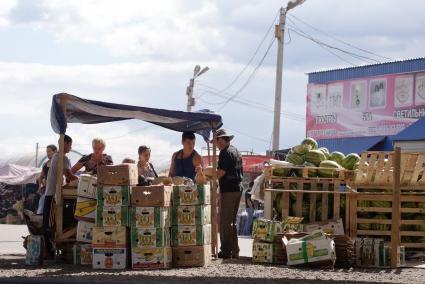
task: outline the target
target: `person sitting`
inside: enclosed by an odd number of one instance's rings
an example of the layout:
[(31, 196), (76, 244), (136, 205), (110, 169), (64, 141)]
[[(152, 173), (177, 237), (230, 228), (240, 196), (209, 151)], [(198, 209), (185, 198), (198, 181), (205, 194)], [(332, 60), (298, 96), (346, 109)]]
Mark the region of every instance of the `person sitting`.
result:
[(92, 145), (93, 153), (81, 157), (79, 161), (72, 167), (71, 172), (74, 174), (78, 172), (81, 168), (85, 167), (85, 173), (91, 174), (93, 175), (97, 175), (97, 170), (98, 166), (105, 165), (112, 165), (113, 163), (111, 156), (107, 155), (104, 151), (106, 146), (106, 144), (104, 140), (100, 138), (96, 138), (92, 140)]
[(140, 185), (149, 185), (153, 179), (158, 177), (158, 176), (153, 166), (150, 162), (151, 149), (148, 147), (144, 145), (143, 145), (138, 148), (138, 153), (139, 157), (137, 165), (138, 166), (139, 184)]
[(169, 174), (170, 177), (175, 177), (177, 176), (189, 178), (195, 180), (196, 173), (203, 170), (203, 162), (201, 157), (194, 148), (196, 139), (193, 132), (183, 132), (182, 137), (182, 141), (183, 149), (179, 150), (180, 151), (173, 153)]

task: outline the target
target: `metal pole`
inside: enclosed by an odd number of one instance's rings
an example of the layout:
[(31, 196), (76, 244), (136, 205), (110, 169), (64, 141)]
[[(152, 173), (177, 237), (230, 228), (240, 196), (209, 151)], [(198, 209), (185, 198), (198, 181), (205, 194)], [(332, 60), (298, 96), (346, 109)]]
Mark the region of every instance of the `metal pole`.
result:
[(392, 211), (391, 238), (391, 268), (396, 269), (399, 262), (400, 256), (398, 252), (401, 240), (400, 234), (401, 202), (400, 180), (401, 160), (401, 151), (400, 147), (396, 147), (394, 153), (393, 164), (394, 168), (393, 175), (393, 188)]
[[(217, 199), (217, 187), (218, 189), (217, 182), (217, 147), (215, 143), (213, 143), (212, 152), (212, 157), (213, 175), (211, 193), (211, 210), (212, 232), (212, 254), (213, 256), (217, 256), (218, 248), (218, 228)], [(213, 136), (214, 141), (216, 138), (216, 131), (214, 127), (212, 128)]]
[(187, 88), (187, 92), (186, 92), (188, 97), (187, 100), (187, 111), (190, 112), (191, 112), (191, 109), (194, 104), (193, 96), (194, 78), (191, 78), (190, 81), (189, 86)]
[(39, 148), (39, 144), (37, 141), (36, 146), (35, 161), (35, 167), (38, 167), (38, 154)]
[(284, 38), (284, 31), (286, 16), (286, 10), (282, 7), (280, 10), (279, 26), (278, 24), (275, 28), (275, 37), (277, 38), (278, 44), (277, 64), (276, 73), (275, 96), (274, 112), (273, 135), (272, 151), (276, 151), (279, 150), (280, 125), (281, 109), (281, 103), (282, 81), (283, 58)]

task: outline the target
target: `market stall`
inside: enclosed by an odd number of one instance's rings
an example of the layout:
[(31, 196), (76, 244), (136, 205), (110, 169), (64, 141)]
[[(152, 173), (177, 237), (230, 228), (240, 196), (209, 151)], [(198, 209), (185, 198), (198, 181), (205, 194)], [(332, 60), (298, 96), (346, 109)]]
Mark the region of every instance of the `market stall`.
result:
[[(63, 223), (63, 204), (64, 196), (76, 194), (66, 189), (62, 190), (63, 178), (62, 174), (63, 170), (64, 150), (64, 136), (67, 129), (68, 123), (76, 123), (91, 124), (111, 122), (132, 119), (139, 119), (172, 130), (181, 132), (188, 131), (195, 132), (203, 136), (207, 142), (211, 132), (215, 137), (215, 131), (222, 126), (221, 116), (213, 113), (203, 112), (188, 112), (149, 108), (104, 102), (83, 99), (66, 93), (62, 93), (53, 96), (51, 111), (51, 125), (55, 133), (59, 134), (59, 164), (55, 200), (55, 223), (56, 229), (55, 240), (57, 243), (70, 241), (75, 234), (73, 231), (64, 232)], [(211, 204), (216, 205), (217, 184), (216, 179), (216, 146), (213, 145), (212, 154), (213, 177), (211, 183)], [(215, 256), (217, 252), (217, 237), (216, 206), (211, 206), (212, 240), (212, 252)]]

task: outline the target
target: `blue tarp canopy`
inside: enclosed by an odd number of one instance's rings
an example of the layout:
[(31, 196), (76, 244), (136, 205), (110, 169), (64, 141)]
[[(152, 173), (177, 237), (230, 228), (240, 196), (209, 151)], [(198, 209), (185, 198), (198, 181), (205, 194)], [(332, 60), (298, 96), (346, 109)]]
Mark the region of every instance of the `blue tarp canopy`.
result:
[(415, 122), (405, 129), (400, 132), (396, 135), (392, 137), (393, 142), (394, 141), (410, 141), (425, 140), (425, 117), (423, 117)]
[(379, 143), (384, 141), (386, 138), (386, 136), (371, 136), (369, 137), (360, 137), (342, 138), (326, 139), (318, 140), (319, 147), (326, 147), (330, 152), (335, 151), (339, 151), (345, 154), (353, 153), (357, 153), (359, 154), (372, 148)]
[(55, 133), (60, 134), (65, 134), (67, 127), (67, 123), (74, 123), (93, 124), (132, 119), (138, 119), (170, 129), (181, 132), (187, 131), (196, 132), (207, 139), (211, 130), (220, 128), (222, 125), (222, 119), (220, 115), (208, 111), (196, 112), (188, 112), (149, 108), (104, 102), (84, 99), (64, 93), (53, 95), (51, 110), (51, 125)]

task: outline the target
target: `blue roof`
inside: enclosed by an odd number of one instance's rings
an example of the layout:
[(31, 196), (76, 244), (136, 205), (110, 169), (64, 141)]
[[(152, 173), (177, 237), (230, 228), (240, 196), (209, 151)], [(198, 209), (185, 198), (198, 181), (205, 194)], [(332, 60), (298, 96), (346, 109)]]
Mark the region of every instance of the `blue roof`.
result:
[(425, 117), (422, 117), (422, 118), (413, 123), (408, 127), (400, 132), (396, 135), (392, 137), (393, 142), (394, 141), (398, 141), (417, 140), (425, 140)]
[(337, 151), (341, 152), (345, 154), (353, 153), (357, 153), (359, 154), (372, 148), (379, 143), (384, 141), (386, 138), (386, 136), (372, 136), (368, 137), (355, 137), (343, 138), (325, 139), (317, 140), (319, 147), (326, 147), (330, 152)]
[(425, 58), (415, 58), (417, 59), (412, 59), (368, 65), (330, 70), (308, 73), (308, 82), (317, 84), (335, 81), (344, 80), (374, 76), (402, 73), (425, 71)]

